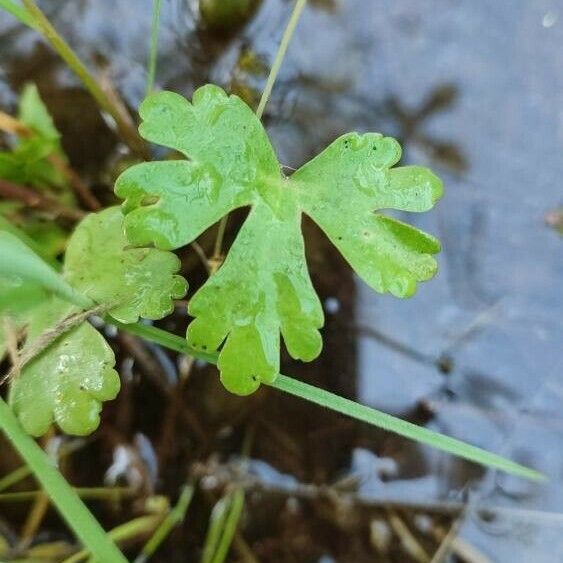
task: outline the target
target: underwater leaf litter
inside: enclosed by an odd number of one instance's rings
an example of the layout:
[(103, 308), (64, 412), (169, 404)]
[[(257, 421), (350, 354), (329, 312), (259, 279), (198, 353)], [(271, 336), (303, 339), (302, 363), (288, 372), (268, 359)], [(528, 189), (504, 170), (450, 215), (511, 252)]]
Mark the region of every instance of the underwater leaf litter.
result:
[(321, 228), (361, 278), (376, 291), (406, 298), (415, 292), (417, 283), (430, 279), (437, 269), (433, 255), (441, 249), (436, 239), (408, 225), (377, 213), (384, 208), (417, 212), (429, 210), (442, 195), (442, 182), (426, 168), (411, 166), (392, 168), (399, 160), (402, 152), (396, 140), (373, 133), (343, 135), (290, 177), (284, 176), (262, 124), (245, 103), (212, 84), (196, 90), (192, 103), (176, 93), (163, 92), (149, 96), (141, 106), (141, 135), (147, 140), (180, 152), (188, 159), (142, 163), (129, 168), (117, 180), (115, 192), (123, 201), (125, 231), (131, 244), (141, 246), (152, 244), (167, 251), (183, 247), (235, 208), (250, 206), (249, 214), (220, 269), (190, 298), (188, 311), (194, 318), (187, 331), (187, 342), (198, 351), (218, 351), (221, 380), (228, 389), (241, 395), (253, 392), (262, 382), (273, 383), (279, 371), (280, 333), (291, 356), (308, 362), (319, 355), (323, 343), (319, 331), (323, 324), (323, 311), (308, 272), (301, 229), (302, 214), (306, 214)]

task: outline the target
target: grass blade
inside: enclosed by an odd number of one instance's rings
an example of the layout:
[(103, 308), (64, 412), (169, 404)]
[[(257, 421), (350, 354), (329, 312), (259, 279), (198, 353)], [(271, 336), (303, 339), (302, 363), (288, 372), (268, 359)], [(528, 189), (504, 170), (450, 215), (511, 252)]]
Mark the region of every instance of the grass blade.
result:
[(534, 470), (511, 461), (498, 455), (447, 436), (416, 425), (324, 390), (280, 374), (271, 386), (277, 389), (356, 419), (441, 450), (476, 463), (493, 468), (502, 470), (521, 477), (534, 480), (545, 480), (545, 476)]
[(9, 13), (23, 24), (31, 28), (36, 29), (37, 28), (33, 19), (27, 10), (22, 6), (15, 2), (11, 0), (0, 0), (0, 9), (1, 9)]
[(18, 237), (7, 231), (0, 231), (0, 261), (2, 265), (0, 272), (0, 276), (11, 277), (15, 276), (23, 280), (34, 282), (64, 299), (86, 309), (92, 305), (91, 301), (73, 289), (60, 274), (59, 274), (23, 242)]
[(144, 546), (139, 556), (134, 561), (134, 563), (146, 563), (175, 527), (182, 523), (194, 495), (194, 487), (191, 485), (185, 485), (183, 488), (177, 503), (165, 518)]
[(148, 70), (146, 92), (146, 96), (150, 95), (154, 88), (157, 63), (160, 16), (162, 0), (153, 0), (153, 10), (151, 32), (151, 40), (149, 53)]
[(223, 563), (226, 559), (241, 516), (244, 505), (244, 491), (236, 488), (233, 492), (219, 500), (212, 510), (210, 521), (210, 525), (205, 542), (201, 563)]
[(97, 561), (112, 563), (126, 563), (126, 560), (95, 519), (84, 504), (35, 441), (23, 430), (9, 406), (0, 397), (0, 426), (8, 438), (31, 469), (38, 480), (67, 523), (87, 549), (92, 553)]
[[(272, 387), (355, 419), (425, 444), (481, 465), (501, 470), (525, 478), (538, 481), (545, 480), (546, 476), (539, 472), (477, 447), (465, 443), (461, 441), (416, 425), (324, 390), (286, 376), (279, 374)], [(204, 354), (190, 347), (184, 338), (155, 327), (137, 324), (125, 325), (108, 317), (107, 321), (119, 328), (176, 351), (216, 364), (218, 354)]]

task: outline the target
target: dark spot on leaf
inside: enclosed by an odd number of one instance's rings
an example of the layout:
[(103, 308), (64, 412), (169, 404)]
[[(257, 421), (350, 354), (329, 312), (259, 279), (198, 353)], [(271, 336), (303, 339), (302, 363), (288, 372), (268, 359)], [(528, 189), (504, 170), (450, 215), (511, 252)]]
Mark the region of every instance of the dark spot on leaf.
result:
[(148, 206), (156, 204), (159, 200), (159, 196), (153, 195), (148, 195), (143, 197), (140, 201), (140, 205), (143, 206)]

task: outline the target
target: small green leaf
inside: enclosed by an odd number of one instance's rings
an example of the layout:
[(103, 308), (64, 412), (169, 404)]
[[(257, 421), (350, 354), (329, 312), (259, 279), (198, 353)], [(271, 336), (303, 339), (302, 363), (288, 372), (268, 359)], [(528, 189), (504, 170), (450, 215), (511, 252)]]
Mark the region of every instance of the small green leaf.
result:
[(52, 118), (40, 97), (36, 85), (30, 83), (25, 86), (20, 97), (19, 104), (19, 120), (32, 129), (45, 140), (50, 140), (54, 142), (58, 145), (60, 137), (60, 133), (56, 129)]
[[(24, 429), (31, 435), (38, 436), (43, 435), (54, 421), (63, 431), (70, 434), (87, 435), (98, 427), (101, 402), (114, 399), (120, 389), (119, 376), (113, 368), (115, 361), (113, 352), (102, 336), (90, 325), (85, 322), (63, 334), (45, 350), (23, 367), (21, 372), (11, 383), (10, 402)], [(59, 299), (51, 299), (34, 308), (27, 326), (27, 339), (24, 349), (33, 346), (37, 338), (47, 329), (53, 328), (76, 309)]]
[(128, 238), (135, 245), (153, 244), (167, 250), (186, 245), (231, 210), (245, 205), (252, 208), (222, 267), (190, 300), (189, 311), (195, 318), (188, 330), (188, 342), (197, 349), (210, 352), (220, 349), (219, 366), (223, 383), (231, 390), (242, 395), (254, 391), (262, 381), (272, 383), (278, 373), (280, 331), (291, 356), (309, 362), (321, 352), (321, 341), (318, 330), (323, 324), (322, 310), (308, 275), (300, 226), (302, 213), (309, 215), (326, 233), (359, 275), (375, 290), (406, 298), (414, 293), (417, 283), (431, 278), (437, 270), (433, 255), (441, 249), (436, 239), (412, 227), (378, 213), (388, 208), (418, 212), (430, 209), (443, 192), (440, 180), (424, 167), (391, 168), (400, 158), (401, 150), (396, 140), (372, 133), (343, 135), (289, 178), (284, 177), (262, 125), (247, 105), (235, 96), (227, 96), (218, 86), (206, 85), (195, 92), (192, 104), (177, 94), (165, 92), (148, 97), (141, 106), (141, 136), (179, 151), (190, 160), (137, 164), (121, 175), (116, 184), (116, 194), (124, 199), (125, 227)]
[(123, 229), (123, 217), (119, 207), (112, 207), (86, 217), (76, 228), (69, 242), (65, 257), (65, 277), (75, 289), (97, 303), (112, 306), (110, 313), (114, 318), (124, 323), (131, 323), (137, 321), (139, 317), (158, 319), (170, 314), (173, 309), (173, 299), (184, 297), (188, 286), (181, 276), (175, 275), (180, 267), (180, 260), (172, 253), (152, 248), (132, 248), (126, 239)]
[(40, 97), (37, 88), (34, 84), (27, 84), (20, 95), (18, 119), (32, 131), (31, 135), (20, 138), (11, 151), (7, 152), (0, 152), (0, 177), (13, 182), (44, 189), (54, 187), (58, 189), (51, 195), (66, 203), (72, 204), (74, 200), (73, 193), (69, 190), (60, 190), (66, 186), (66, 179), (60, 170), (55, 167), (49, 159), (53, 155), (57, 155), (63, 161), (67, 161), (60, 143), (60, 136), (46, 107)]

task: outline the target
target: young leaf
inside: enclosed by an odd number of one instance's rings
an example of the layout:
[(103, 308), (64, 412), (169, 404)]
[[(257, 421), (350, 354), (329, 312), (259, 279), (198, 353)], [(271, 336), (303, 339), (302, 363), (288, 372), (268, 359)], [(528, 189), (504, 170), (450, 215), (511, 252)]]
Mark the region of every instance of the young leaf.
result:
[(24, 88), (20, 97), (18, 119), (33, 133), (20, 139), (11, 152), (0, 152), (0, 177), (17, 183), (35, 186), (39, 188), (53, 187), (60, 188), (53, 195), (68, 203), (73, 203), (72, 191), (60, 191), (66, 184), (66, 180), (60, 170), (55, 167), (48, 157), (57, 154), (62, 161), (67, 160), (60, 143), (60, 136), (46, 107), (40, 97), (37, 88), (34, 84), (27, 84)]
[(124, 323), (131, 323), (137, 321), (139, 317), (158, 319), (170, 314), (173, 308), (173, 299), (183, 297), (187, 290), (187, 284), (183, 278), (175, 274), (180, 266), (179, 259), (172, 253), (152, 248), (131, 248), (123, 232), (123, 217), (119, 207), (113, 207), (88, 216), (78, 225), (69, 242), (65, 257), (65, 277), (76, 290), (99, 304), (115, 305), (109, 312), (114, 318)]
[[(10, 402), (24, 429), (31, 435), (39, 436), (45, 433), (53, 422), (57, 423), (63, 431), (70, 434), (85, 435), (90, 433), (98, 426), (101, 402), (115, 398), (120, 388), (119, 376), (113, 368), (115, 361), (113, 352), (102, 336), (89, 323), (85, 322), (61, 335), (54, 343), (23, 367), (21, 373), (15, 377), (11, 385)], [(23, 352), (33, 346), (46, 329), (52, 329), (76, 309), (59, 299), (50, 299), (32, 310), (27, 327), (27, 339)]]
[(55, 148), (60, 149), (60, 134), (55, 127), (53, 120), (45, 105), (41, 99), (36, 85), (30, 83), (25, 86), (20, 97), (19, 104), (19, 120), (26, 125), (45, 140), (49, 140), (53, 142)]
[(289, 178), (284, 177), (262, 125), (247, 105), (235, 96), (228, 96), (217, 86), (207, 85), (194, 92), (193, 104), (177, 94), (165, 92), (149, 96), (141, 106), (141, 135), (147, 139), (182, 152), (189, 160), (137, 164), (123, 173), (116, 183), (116, 194), (124, 199), (125, 227), (128, 238), (134, 245), (154, 244), (160, 248), (171, 249), (186, 245), (232, 209), (250, 205), (251, 211), (221, 268), (190, 300), (189, 311), (195, 318), (188, 331), (188, 342), (197, 349), (212, 351), (221, 348), (219, 363), (223, 382), (230, 390), (244, 395), (256, 389), (261, 381), (272, 382), (279, 370), (279, 337), (280, 331), (292, 357), (310, 361), (320, 353), (321, 341), (317, 330), (323, 323), (322, 311), (307, 272), (300, 224), (302, 212), (310, 216), (326, 233), (355, 270), (373, 289), (406, 298), (414, 293), (417, 283), (433, 277), (437, 265), (432, 255), (439, 251), (438, 240), (407, 225), (375, 213), (386, 208), (413, 211), (427, 211), (442, 194), (442, 182), (427, 169), (419, 167), (390, 168), (401, 158), (398, 142), (375, 133), (344, 135)]

